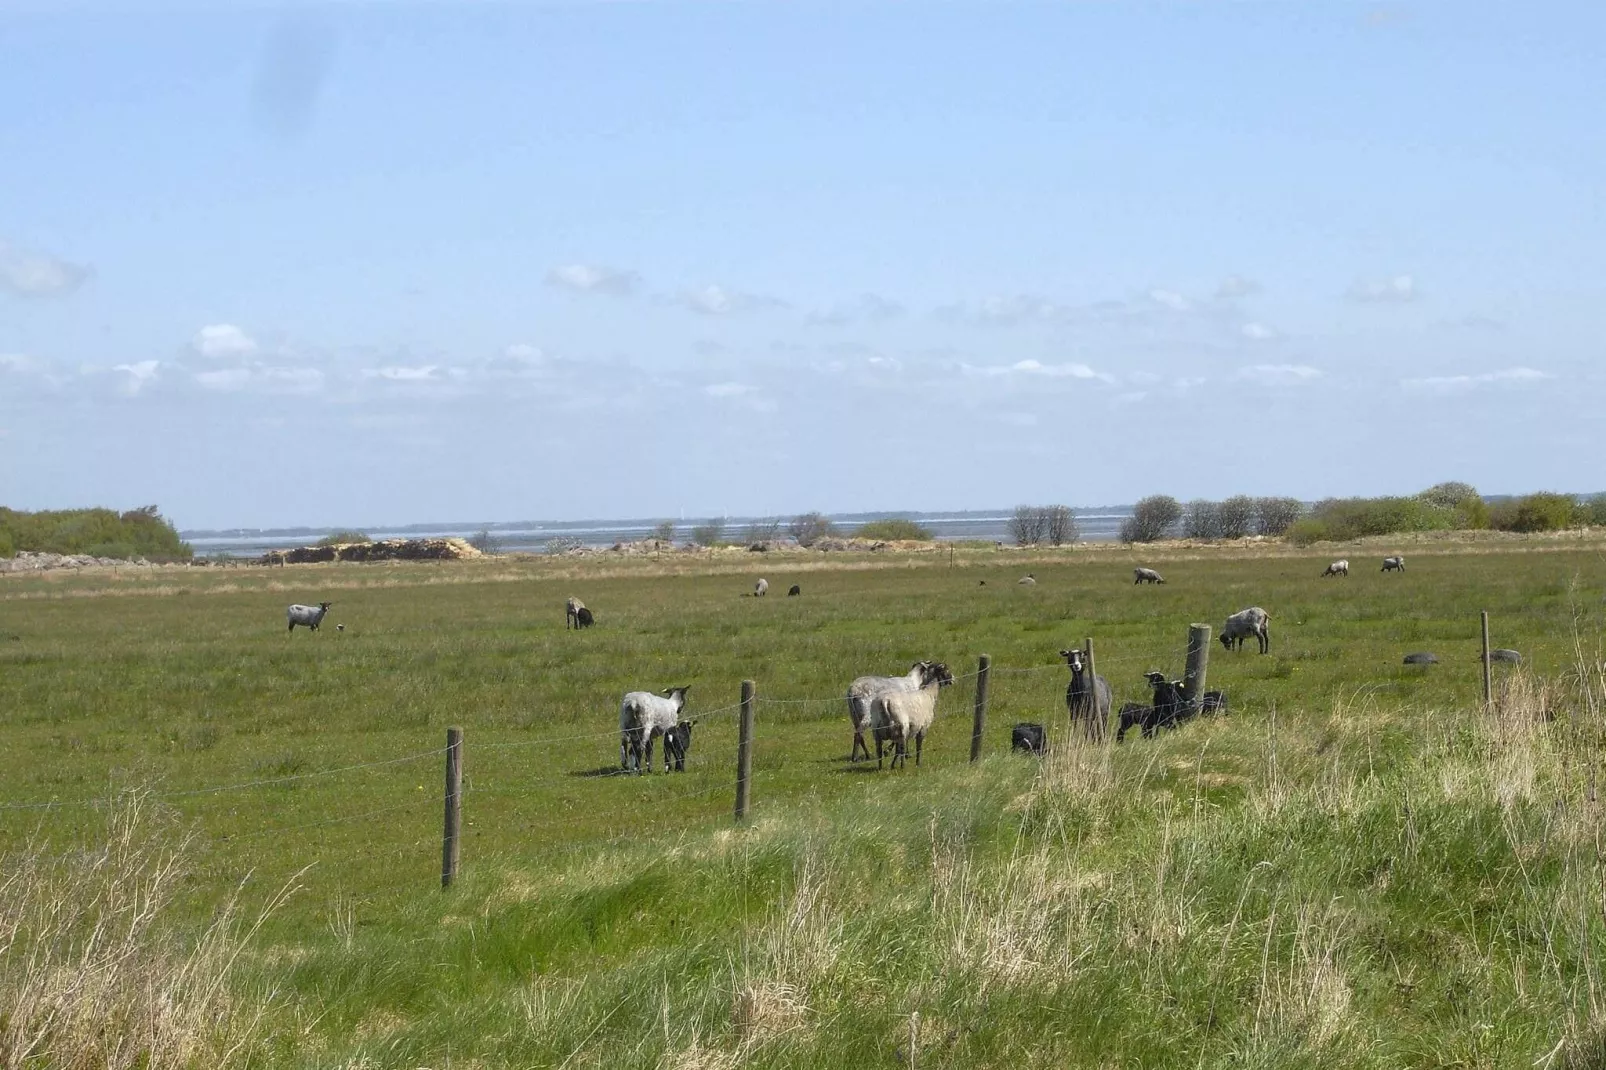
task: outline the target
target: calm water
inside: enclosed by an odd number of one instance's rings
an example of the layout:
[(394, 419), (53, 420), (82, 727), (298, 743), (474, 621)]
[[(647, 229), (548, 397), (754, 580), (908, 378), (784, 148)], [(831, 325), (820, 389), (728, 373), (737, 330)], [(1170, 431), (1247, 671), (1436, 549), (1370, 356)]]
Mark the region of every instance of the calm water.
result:
[[(528, 522), (501, 524), (447, 524), (363, 529), (371, 538), (468, 537), (488, 529), (503, 551), (544, 552), (553, 538), (578, 539), (584, 546), (601, 547), (649, 537), (658, 520), (626, 520), (622, 521)], [(941, 540), (966, 540), (1009, 541), (1009, 511), (1000, 512), (860, 514), (831, 517), (838, 533), (850, 534), (865, 523), (889, 517), (914, 519)], [(289, 529), (180, 532), (198, 555), (228, 554), (239, 557), (258, 556), (268, 550), (312, 544), (335, 529)], [(1077, 520), (1083, 541), (1108, 541), (1116, 538), (1121, 522), (1131, 513), (1125, 508), (1077, 511)], [(754, 521), (750, 518), (734, 518), (726, 522), (725, 538), (736, 542)], [(698, 520), (677, 523), (677, 540), (685, 541)]]

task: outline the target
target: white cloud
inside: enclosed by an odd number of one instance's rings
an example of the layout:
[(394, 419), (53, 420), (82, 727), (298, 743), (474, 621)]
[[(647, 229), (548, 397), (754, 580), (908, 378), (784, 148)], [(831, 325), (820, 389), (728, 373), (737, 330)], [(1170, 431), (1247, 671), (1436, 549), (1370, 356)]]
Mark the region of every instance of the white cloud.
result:
[(1400, 385), (1410, 389), (1449, 392), (1465, 390), (1493, 384), (1535, 382), (1552, 379), (1553, 375), (1532, 368), (1520, 366), (1485, 373), (1403, 379)]
[(24, 250), (0, 240), (0, 289), (24, 298), (44, 298), (68, 295), (79, 288), (93, 273), (90, 267), (73, 263), (45, 254)]
[(507, 360), (532, 363), (541, 362), (544, 358), (543, 351), (538, 347), (529, 344), (518, 343), (507, 346), (504, 350), (503, 355)]
[(1384, 280), (1357, 280), (1346, 293), (1350, 300), (1362, 303), (1407, 303), (1417, 300), (1420, 294), (1413, 276), (1406, 274), (1400, 274)]
[(785, 303), (775, 298), (729, 290), (713, 283), (699, 289), (683, 292), (678, 299), (684, 306), (703, 315), (720, 316), (736, 314), (764, 308), (785, 307)]
[(1231, 275), (1224, 280), (1216, 290), (1216, 299), (1224, 301), (1230, 301), (1237, 300), (1260, 293), (1262, 288), (1259, 283), (1252, 279), (1237, 275)]
[(754, 393), (756, 388), (748, 385), (734, 382), (723, 382), (702, 387), (702, 392), (711, 397), (722, 398), (739, 397)]
[(1271, 328), (1259, 322), (1244, 323), (1240, 329), (1244, 337), (1254, 340), (1268, 340), (1276, 337), (1276, 332)]
[(1268, 384), (1293, 384), (1309, 382), (1321, 377), (1323, 373), (1318, 369), (1303, 365), (1281, 364), (1275, 365), (1263, 364), (1240, 368), (1236, 377), (1245, 380), (1250, 380)]
[(808, 313), (807, 322), (817, 325), (842, 325), (854, 322), (882, 322), (902, 316), (905, 310), (900, 303), (872, 293), (865, 293), (853, 301), (835, 305), (828, 310)]
[(194, 377), (196, 383), (205, 389), (232, 392), (249, 388), (282, 393), (305, 393), (317, 391), (324, 384), (324, 373), (317, 368), (251, 365), (198, 372)]
[(418, 382), (434, 380), (439, 366), (433, 365), (423, 366), (392, 366), (364, 369), (361, 374), (364, 378), (403, 382)]
[(1188, 312), (1192, 307), (1191, 302), (1183, 295), (1174, 291), (1162, 289), (1151, 289), (1148, 295), (1150, 299), (1161, 306), (1176, 312)]
[(259, 345), (243, 329), (231, 324), (214, 324), (201, 327), (192, 341), (192, 348), (202, 356), (213, 360), (238, 358), (251, 355), (257, 351)]
[(134, 363), (113, 366), (113, 371), (126, 373), (130, 378), (123, 383), (122, 391), (130, 395), (138, 395), (144, 387), (157, 378), (159, 362), (155, 360), (147, 360)]
[(571, 264), (554, 267), (547, 272), (545, 280), (548, 285), (580, 292), (597, 293), (621, 297), (632, 295), (639, 287), (640, 277), (634, 272), (597, 265)]

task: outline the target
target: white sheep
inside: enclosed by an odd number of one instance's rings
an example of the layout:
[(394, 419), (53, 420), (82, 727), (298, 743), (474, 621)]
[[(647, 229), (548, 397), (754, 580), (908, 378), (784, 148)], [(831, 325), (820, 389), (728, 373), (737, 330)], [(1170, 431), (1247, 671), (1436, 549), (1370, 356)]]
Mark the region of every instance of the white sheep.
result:
[(1158, 572), (1149, 568), (1139, 567), (1134, 569), (1135, 585), (1144, 583), (1157, 584), (1164, 584), (1165, 580)]
[(848, 711), (854, 734), (849, 761), (857, 761), (861, 750), (865, 759), (870, 757), (864, 733), (872, 727), (872, 705), (877, 696), (890, 691), (915, 691), (928, 683), (942, 666), (939, 662), (917, 661), (908, 673), (899, 677), (877, 676), (862, 676), (852, 682), (847, 693)]
[(924, 735), (934, 720), (940, 688), (953, 684), (954, 678), (945, 665), (938, 663), (930, 680), (917, 690), (884, 692), (872, 702), (872, 727), (877, 740), (878, 769), (882, 767), (884, 742), (893, 742), (892, 768), (907, 767), (907, 742), (913, 736), (916, 752), (916, 765), (920, 765)]
[(1033, 574), (1029, 573), (1017, 581), (1019, 585), (1030, 586), (1035, 586), (1037, 582)]
[(298, 624), (305, 626), (314, 631), (318, 629), (328, 610), (332, 606), (332, 602), (321, 602), (317, 607), (300, 604), (289, 605), (287, 612), (288, 622), (288, 631), (293, 631)]
[(762, 597), (766, 595), (769, 587), (767, 579), (761, 578), (756, 582), (754, 589), (754, 597)]
[(572, 596), (567, 599), (566, 606), (566, 629), (580, 627), (580, 612), (586, 608), (583, 602)]
[[(620, 709), (621, 755), (621, 769), (650, 774), (653, 740), (676, 726), (685, 704), (685, 697), (690, 685), (666, 689), (661, 695), (643, 691), (630, 692), (624, 695)], [(666, 743), (665, 757), (667, 773), (670, 768), (671, 752)]]
[(1322, 577), (1333, 576), (1348, 576), (1349, 572), (1349, 562), (1345, 559), (1341, 559), (1330, 563), (1324, 571)]
[(1257, 639), (1260, 653), (1264, 654), (1269, 651), (1269, 614), (1260, 607), (1251, 607), (1228, 617), (1219, 639), (1228, 650), (1241, 649), (1245, 639), (1252, 636)]
[(1403, 556), (1391, 556), (1383, 559), (1381, 571), (1385, 572), (1405, 570), (1405, 564)]

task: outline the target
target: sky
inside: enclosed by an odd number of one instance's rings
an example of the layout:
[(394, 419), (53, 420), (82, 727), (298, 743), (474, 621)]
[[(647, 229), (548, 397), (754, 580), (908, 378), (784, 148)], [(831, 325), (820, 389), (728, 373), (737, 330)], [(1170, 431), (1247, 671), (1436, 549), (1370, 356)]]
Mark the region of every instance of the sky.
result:
[(1128, 502), (1144, 496), (1409, 494), (1449, 478), (1495, 493), (1606, 489), (1606, 122), (1605, 5), (1592, 3), (1126, 2), (602, 2), (250, 4), (0, 0), (0, 504), (26, 509), (157, 504), (182, 528), (796, 513)]

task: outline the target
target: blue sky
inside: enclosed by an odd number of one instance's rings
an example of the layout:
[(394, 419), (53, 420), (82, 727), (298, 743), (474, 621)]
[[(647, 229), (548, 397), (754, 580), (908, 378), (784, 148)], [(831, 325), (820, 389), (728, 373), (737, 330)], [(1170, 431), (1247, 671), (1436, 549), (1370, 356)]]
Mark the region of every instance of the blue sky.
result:
[(1606, 125), (1599, 121), (1606, 11), (1594, 4), (637, 2), (267, 5), (0, 2), (0, 503), (23, 508), (157, 503), (183, 527), (938, 508), (1280, 492), (1306, 497), (1411, 491), (1454, 477), (1491, 492), (1597, 488), (1606, 430)]

